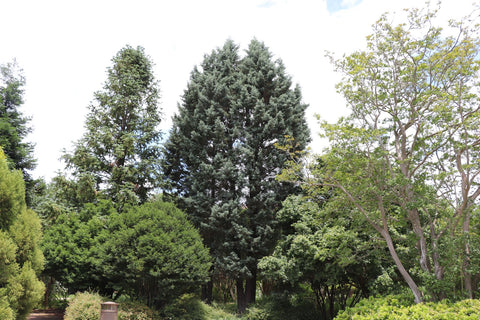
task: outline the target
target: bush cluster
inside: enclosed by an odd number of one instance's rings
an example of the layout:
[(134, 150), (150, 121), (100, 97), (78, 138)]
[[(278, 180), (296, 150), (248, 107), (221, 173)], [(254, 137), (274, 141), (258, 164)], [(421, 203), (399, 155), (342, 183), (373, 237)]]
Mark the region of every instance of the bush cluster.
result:
[(478, 319), (480, 312), (480, 300), (465, 300), (454, 303), (447, 301), (443, 301), (435, 303), (414, 304), (402, 297), (390, 295), (385, 297), (380, 297), (365, 299), (358, 303), (355, 307), (346, 309), (337, 316), (334, 320), (386, 320), (443, 320), (452, 319), (459, 320), (469, 320)]
[[(84, 293), (77, 293), (69, 303), (67, 308), (66, 308), (64, 320), (100, 320), (100, 311), (102, 302), (107, 300), (96, 293), (82, 292)], [(118, 314), (118, 320), (154, 320), (158, 319), (153, 311), (143, 304), (136, 302), (124, 302), (120, 304)]]
[(236, 316), (225, 311), (220, 308), (214, 306), (210, 306), (204, 303), (193, 294), (184, 294), (173, 302), (163, 308), (161, 313), (162, 317), (161, 319), (168, 320), (240, 320)]
[(122, 302), (119, 307), (118, 320), (150, 320), (157, 319), (156, 314), (149, 308), (145, 305), (137, 302)]

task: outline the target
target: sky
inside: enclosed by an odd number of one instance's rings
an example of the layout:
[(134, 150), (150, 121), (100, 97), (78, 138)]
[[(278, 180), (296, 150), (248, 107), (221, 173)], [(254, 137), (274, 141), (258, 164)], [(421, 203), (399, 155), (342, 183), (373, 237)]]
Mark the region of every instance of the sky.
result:
[[(335, 85), (340, 79), (325, 56), (326, 51), (333, 52), (337, 57), (365, 48), (365, 37), (372, 32), (371, 27), (383, 12), (400, 12), (405, 8), (423, 6), (424, 2), (416, 0), (171, 0), (81, 0), (15, 0), (0, 0), (0, 31), (0, 64), (10, 62), (15, 58), (26, 76), (25, 103), (20, 110), (33, 119), (29, 122), (34, 131), (27, 139), (35, 143), (35, 157), (39, 163), (32, 175), (50, 180), (64, 165), (60, 160), (63, 150), (72, 151), (73, 143), (83, 136), (85, 119), (95, 91), (101, 90), (107, 78), (106, 72), (114, 55), (126, 45), (142, 46), (155, 64), (155, 76), (160, 82), (161, 96), (160, 105), (164, 118), (160, 129), (167, 133), (194, 66), (200, 64), (204, 56), (231, 38), (244, 51), (253, 38), (263, 41), (276, 58), (281, 59), (294, 83), (301, 86), (304, 102), (309, 105), (306, 116), (312, 133), (312, 150), (320, 152), (324, 142), (318, 138), (318, 127), (314, 115), (319, 114), (322, 119), (333, 122), (348, 112), (344, 100), (335, 90)], [(444, 24), (450, 18), (459, 18), (472, 12), (472, 0), (443, 0), (439, 17)]]

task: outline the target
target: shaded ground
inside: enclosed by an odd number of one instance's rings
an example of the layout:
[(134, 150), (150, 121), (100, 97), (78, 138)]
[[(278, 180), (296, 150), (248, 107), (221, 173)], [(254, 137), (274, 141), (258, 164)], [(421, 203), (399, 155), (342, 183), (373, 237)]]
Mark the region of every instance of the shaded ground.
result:
[(63, 320), (63, 312), (56, 310), (34, 310), (27, 319), (28, 320)]

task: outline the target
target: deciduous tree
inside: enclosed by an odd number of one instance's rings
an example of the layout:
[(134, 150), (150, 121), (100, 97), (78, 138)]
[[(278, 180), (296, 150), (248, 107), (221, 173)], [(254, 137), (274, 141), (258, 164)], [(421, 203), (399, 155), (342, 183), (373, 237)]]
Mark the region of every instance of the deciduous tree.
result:
[(259, 267), (264, 277), (274, 281), (280, 289), (286, 288), (293, 291), (304, 283), (309, 286), (315, 297), (316, 303), (324, 319), (333, 319), (337, 312), (355, 304), (362, 298), (369, 295), (369, 285), (379, 276), (381, 252), (376, 251), (377, 241), (374, 234), (364, 232), (370, 228), (364, 221), (360, 221), (349, 209), (354, 209), (348, 206), (342, 207), (332, 199), (327, 205), (325, 199), (305, 194), (288, 197), (283, 203), (283, 207), (278, 213), (278, 219), (283, 226), (281, 239), (276, 245), (274, 253), (260, 260)]
[[(337, 87), (345, 98), (352, 113), (335, 124), (322, 123), (322, 127), (331, 144), (323, 157), (325, 164), (320, 181), (314, 179), (309, 182), (337, 188), (355, 205), (358, 211), (384, 239), (395, 264), (414, 295), (416, 302), (422, 302), (425, 294), (399, 256), (392, 234), (398, 221), (408, 221), (407, 227), (416, 237), (414, 244), (418, 251), (418, 267), (425, 278), (436, 280), (424, 283), (430, 295), (440, 299), (448, 292), (445, 274), (448, 250), (440, 250), (450, 242), (449, 236), (469, 236), (472, 210), (476, 207), (480, 193), (478, 178), (480, 171), (478, 159), (480, 111), (478, 79), (480, 43), (478, 36), (478, 28), (466, 19), (460, 22), (452, 22), (446, 31), (434, 26), (437, 9), (408, 9), (407, 22), (395, 26), (390, 23), (390, 16), (384, 15), (373, 27), (373, 34), (367, 38), (367, 49), (333, 61), (336, 68), (344, 77)], [(472, 296), (472, 284), (468, 269), (470, 255), (468, 243), (463, 247), (465, 286), (468, 296)]]

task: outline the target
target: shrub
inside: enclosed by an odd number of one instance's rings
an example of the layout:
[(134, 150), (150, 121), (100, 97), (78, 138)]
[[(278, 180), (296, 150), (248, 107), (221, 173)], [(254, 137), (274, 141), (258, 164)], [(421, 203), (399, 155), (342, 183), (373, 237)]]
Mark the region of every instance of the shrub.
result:
[(10, 306), (9, 305), (7, 298), (5, 294), (5, 290), (4, 289), (0, 289), (0, 311), (1, 319), (4, 320), (14, 320), (15, 318), (14, 313)]
[(276, 293), (258, 300), (256, 304), (248, 309), (244, 317), (246, 320), (315, 320), (321, 318), (321, 312), (315, 308), (314, 298), (309, 297), (303, 292), (299, 292), (301, 293), (289, 294)]
[(267, 320), (271, 319), (269, 316), (269, 312), (266, 310), (256, 307), (249, 307), (247, 311), (243, 318), (246, 320)]
[(10, 278), (7, 286), (10, 303), (10, 307), (17, 312), (17, 319), (25, 319), (30, 312), (42, 299), (45, 288), (44, 284), (37, 277), (34, 270), (33, 270), (29, 261), (23, 265), (18, 274)]
[[(100, 318), (101, 303), (107, 300), (96, 293), (83, 292), (85, 293), (77, 293), (71, 301), (66, 309), (64, 320), (99, 320)], [(154, 312), (146, 306), (137, 302), (126, 301), (121, 303), (119, 306), (118, 316), (118, 320), (155, 320), (156, 318)]]
[(143, 304), (136, 302), (122, 302), (119, 307), (118, 320), (153, 320), (156, 318), (154, 312), (149, 308)]
[(211, 259), (207, 248), (203, 245), (202, 240), (198, 232), (188, 220), (186, 215), (172, 204), (157, 201), (128, 209), (120, 214), (111, 216), (109, 223), (108, 236), (102, 248), (103, 272), (109, 275), (110, 287), (123, 292), (142, 301), (146, 301), (148, 306), (160, 309), (163, 305), (187, 292), (191, 292), (201, 284), (207, 281), (211, 264)]
[(427, 319), (431, 320), (450, 319), (469, 320), (478, 319), (478, 314), (480, 314), (480, 300), (465, 300), (454, 303), (447, 301), (435, 303), (414, 304), (403, 297), (395, 296), (389, 296), (365, 299), (352, 308), (349, 308), (340, 313), (334, 320), (392, 320), (397, 319), (420, 320)]
[(100, 295), (96, 293), (91, 293), (85, 292), (75, 294), (74, 298), (70, 301), (68, 307), (66, 308), (64, 320), (100, 320), (100, 306), (104, 299)]
[(163, 308), (162, 313), (162, 319), (169, 320), (239, 320), (236, 315), (226, 312), (220, 308), (207, 305), (201, 301), (199, 298), (192, 294), (185, 294), (180, 297), (170, 304)]

